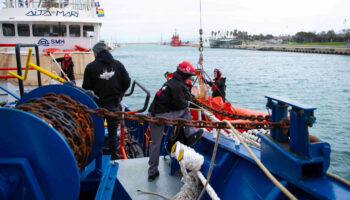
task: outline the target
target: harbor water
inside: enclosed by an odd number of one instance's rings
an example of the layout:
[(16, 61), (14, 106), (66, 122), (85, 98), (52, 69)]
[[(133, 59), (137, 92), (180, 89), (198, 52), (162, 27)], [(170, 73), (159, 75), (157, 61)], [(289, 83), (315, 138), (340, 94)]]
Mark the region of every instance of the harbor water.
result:
[[(331, 166), (329, 171), (350, 180), (350, 71), (350, 56), (282, 52), (255, 51), (231, 49), (214, 49), (206, 48), (203, 53), (204, 57), (204, 67), (207, 73), (213, 78), (213, 68), (222, 68), (224, 78), (227, 77), (226, 83), (227, 87), (226, 92), (229, 101), (236, 106), (265, 111), (266, 102), (265, 95), (273, 94), (285, 97), (317, 107), (315, 112), (316, 122), (309, 130), (310, 134), (331, 144)], [(186, 59), (195, 65), (198, 61), (199, 55), (198, 49), (193, 47), (174, 47), (162, 45), (128, 45), (116, 49), (111, 53), (124, 64), (132, 79), (136, 80), (150, 90), (152, 97), (165, 81), (164, 72), (174, 72), (178, 63)], [(142, 108), (145, 95), (138, 88), (134, 95), (123, 99), (125, 103), (135, 108)]]

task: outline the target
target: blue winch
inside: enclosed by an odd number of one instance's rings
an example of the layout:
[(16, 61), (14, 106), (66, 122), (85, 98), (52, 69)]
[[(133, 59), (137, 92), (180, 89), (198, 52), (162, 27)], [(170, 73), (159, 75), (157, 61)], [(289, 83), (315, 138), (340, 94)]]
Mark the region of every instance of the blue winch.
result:
[[(94, 137), (91, 151), (86, 160), (85, 167), (79, 170), (77, 162), (70, 147), (58, 131), (52, 127), (53, 126), (33, 114), (12, 108), (0, 108), (0, 126), (2, 129), (0, 136), (0, 199), (76, 199), (85, 197), (99, 199), (112, 199), (118, 166), (109, 162), (110, 156), (103, 154), (104, 132), (104, 124), (103, 119), (92, 115)], [(88, 95), (76, 88), (64, 85), (48, 85), (36, 89), (24, 95), (18, 102), (16, 106), (18, 106), (28, 102), (32, 99), (39, 98), (48, 93), (64, 94), (86, 106), (93, 109), (98, 107)]]

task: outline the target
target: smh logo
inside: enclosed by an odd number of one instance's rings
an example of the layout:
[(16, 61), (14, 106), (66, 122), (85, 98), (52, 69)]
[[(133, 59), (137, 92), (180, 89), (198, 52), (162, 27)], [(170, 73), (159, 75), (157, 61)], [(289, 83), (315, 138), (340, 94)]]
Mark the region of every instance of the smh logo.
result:
[(38, 43), (39, 46), (49, 46), (49, 43), (47, 39), (42, 38), (42, 39), (39, 40)]

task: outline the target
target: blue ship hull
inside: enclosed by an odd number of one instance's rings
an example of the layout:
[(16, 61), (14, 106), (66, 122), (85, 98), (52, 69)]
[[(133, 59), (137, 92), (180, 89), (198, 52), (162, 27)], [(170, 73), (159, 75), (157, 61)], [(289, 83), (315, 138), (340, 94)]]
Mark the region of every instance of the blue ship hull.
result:
[[(141, 199), (130, 194), (138, 189), (150, 188), (151, 183), (138, 184), (137, 180), (146, 180), (147, 174), (138, 175), (133, 172), (128, 162), (135, 162), (139, 159), (124, 160), (117, 164), (109, 164), (109, 156), (102, 155), (104, 131), (102, 118), (93, 116), (95, 131), (94, 145), (88, 160), (88, 164), (83, 170), (79, 171), (73, 155), (68, 145), (56, 130), (39, 118), (29, 113), (12, 108), (0, 108), (1, 124), (2, 130), (0, 136), (0, 198), (5, 199), (11, 198), (22, 199), (76, 199), (84, 196), (96, 199)], [(330, 148), (328, 143), (322, 142), (309, 143), (307, 125), (314, 122), (313, 112), (315, 108), (296, 103), (282, 98), (268, 97), (268, 105), (272, 110), (272, 121), (279, 121), (287, 116), (287, 105), (291, 106), (290, 117), (290, 139), (284, 138), (282, 131), (277, 129), (271, 132), (271, 138), (261, 135), (261, 149), (250, 147), (256, 157), (261, 160), (283, 186), (299, 199), (350, 199), (350, 187), (343, 182), (329, 176), (327, 172), (329, 165)], [(283, 199), (288, 198), (270, 180), (257, 165), (248, 152), (241, 144), (236, 146), (234, 141), (221, 136), (219, 143), (210, 184), (221, 199)], [(96, 108), (94, 101), (78, 89), (62, 85), (42, 86), (23, 96), (17, 104), (22, 104), (33, 98), (37, 98), (49, 92), (64, 94), (92, 108)], [(205, 132), (203, 137), (193, 148), (205, 157), (201, 170), (202, 173), (207, 176), (214, 147), (215, 139), (211, 133)], [(169, 185), (174, 185), (175, 192), (181, 184), (179, 178), (171, 178), (179, 168), (176, 159), (169, 159), (170, 168), (164, 168), (160, 177), (168, 177), (167, 172), (171, 175), (166, 185), (159, 185), (158, 190), (170, 191)], [(141, 124), (135, 121), (126, 121), (126, 125), (135, 140), (145, 147), (146, 139), (147, 123)], [(165, 154), (165, 143), (172, 133), (172, 127), (167, 127), (163, 139), (161, 154)], [(141, 168), (145, 171), (148, 167), (146, 158), (140, 158), (144, 163), (140, 166), (133, 166)], [(145, 199), (155, 199), (155, 197), (146, 195)], [(203, 199), (211, 199), (206, 193)], [(120, 174), (119, 169), (125, 170)]]
[[(233, 140), (222, 137), (219, 140), (219, 144), (211, 178), (210, 184), (215, 190), (218, 196), (222, 199), (288, 199), (271, 181), (262, 171), (257, 165), (243, 145), (236, 146)], [(292, 181), (287, 178), (283, 178), (282, 173), (273, 173), (280, 183), (299, 199), (348, 199), (350, 196), (350, 187), (342, 182), (331, 177), (325, 174), (321, 176), (308, 178), (298, 181)], [(201, 172), (206, 176), (209, 170), (211, 158), (216, 140), (211, 132), (205, 132), (202, 138), (194, 147), (197, 152), (203, 155), (205, 159)], [(136, 122), (129, 121), (127, 124), (131, 129), (139, 128), (133, 134), (135, 139), (139, 138), (141, 143), (144, 141), (143, 136), (148, 124), (141, 125)], [(170, 163), (171, 169), (160, 174), (167, 177), (167, 173), (174, 175), (179, 168), (176, 159), (171, 159)], [(167, 139), (172, 134), (172, 128), (168, 126), (165, 130), (166, 135), (163, 140), (163, 144), (161, 148), (161, 154), (164, 155), (166, 151), (164, 148)], [(261, 150), (252, 146), (251, 149), (257, 158), (261, 159)], [(126, 180), (122, 185), (133, 184)], [(211, 199), (206, 193), (203, 199)], [(145, 174), (140, 178), (146, 178)], [(166, 190), (172, 190), (170, 188)]]

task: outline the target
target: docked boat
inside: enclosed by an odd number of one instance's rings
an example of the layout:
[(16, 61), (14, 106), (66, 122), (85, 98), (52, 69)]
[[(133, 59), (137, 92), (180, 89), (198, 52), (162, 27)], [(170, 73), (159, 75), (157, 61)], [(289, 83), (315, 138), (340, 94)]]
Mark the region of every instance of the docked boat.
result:
[(209, 43), (211, 48), (227, 48), (233, 45), (242, 45), (243, 42), (240, 40), (233, 38), (211, 38), (210, 40), (209, 38)]
[(176, 33), (176, 30), (175, 33), (172, 37), (170, 44), (170, 45), (175, 47), (176, 46), (183, 46), (182, 42), (179, 37), (179, 34)]
[[(25, 55), (28, 51), (28, 44), (37, 45), (39, 56), (39, 61), (36, 61), (44, 68), (57, 74), (61, 73), (54, 62), (52, 62), (52, 58), (47, 54), (51, 53), (55, 57), (63, 57), (63, 53), (70, 53), (74, 63), (74, 74), (77, 79), (81, 79), (86, 65), (94, 59), (92, 52), (90, 52), (91, 47), (100, 40), (100, 31), (102, 23), (99, 17), (103, 16), (103, 10), (99, 7), (99, 3), (92, 0), (59, 0), (40, 0), (18, 1), (6, 0), (3, 7), (0, 12), (0, 60), (3, 60), (0, 64), (0, 80), (7, 81), (15, 83), (15, 77), (8, 74), (6, 67), (12, 68), (16, 66), (16, 59), (20, 59), (23, 64), (25, 61)], [(33, 79), (35, 71), (30, 71), (31, 76), (23, 82), (26, 85), (37, 85), (38, 83)], [(18, 43), (24, 44), (18, 50), (22, 51), (20, 58), (16, 58), (15, 50)], [(46, 84), (51, 80), (44, 76), (41, 83)]]
[(0, 13), (1, 32), (0, 43), (18, 43), (18, 40), (25, 44), (38, 44), (40, 51), (47, 48), (53, 48), (62, 50), (74, 50), (76, 45), (91, 49), (92, 45), (99, 41), (100, 37), (100, 31), (102, 23), (96, 12), (96, 8), (93, 1), (89, 0), (67, 1), (56, 1), (52, 0), (34, 1), (17, 1), (5, 0), (5, 6)]

